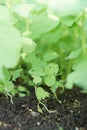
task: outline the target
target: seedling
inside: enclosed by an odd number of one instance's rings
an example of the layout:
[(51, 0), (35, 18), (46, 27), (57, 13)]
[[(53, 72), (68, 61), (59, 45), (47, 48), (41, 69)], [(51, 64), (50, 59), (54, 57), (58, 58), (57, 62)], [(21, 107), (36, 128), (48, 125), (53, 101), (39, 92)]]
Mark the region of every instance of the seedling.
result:
[(35, 92), (38, 102), (37, 107), (39, 112), (42, 113), (43, 113), (42, 109), (40, 108), (40, 104), (41, 105), (45, 108), (47, 112), (52, 113), (57, 111), (50, 111), (42, 101), (43, 100), (51, 95), (43, 89), (44, 88), (38, 87), (38, 85), (41, 81), (41, 79), (42, 78), (33, 76), (33, 78), (35, 85)]

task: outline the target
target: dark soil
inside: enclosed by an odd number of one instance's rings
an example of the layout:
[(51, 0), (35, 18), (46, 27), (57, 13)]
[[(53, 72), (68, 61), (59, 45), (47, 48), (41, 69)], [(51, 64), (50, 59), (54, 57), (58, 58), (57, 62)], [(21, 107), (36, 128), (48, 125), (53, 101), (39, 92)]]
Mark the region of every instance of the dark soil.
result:
[(48, 99), (48, 101), (44, 103), (48, 108), (50, 110), (54, 110), (58, 111), (54, 113), (49, 113), (45, 110), (43, 106), (41, 106), (44, 112), (43, 113), (43, 114), (38, 113), (37, 108), (37, 101), (35, 96), (32, 92), (31, 95), (29, 97), (19, 98), (20, 97), (15, 97), (13, 98), (14, 104), (11, 104), (10, 100), (3, 96), (0, 96), (0, 130), (87, 130), (87, 94), (82, 94), (78, 88), (74, 88), (71, 90), (67, 90), (63, 93), (58, 95), (60, 101), (59, 102), (52, 98)]

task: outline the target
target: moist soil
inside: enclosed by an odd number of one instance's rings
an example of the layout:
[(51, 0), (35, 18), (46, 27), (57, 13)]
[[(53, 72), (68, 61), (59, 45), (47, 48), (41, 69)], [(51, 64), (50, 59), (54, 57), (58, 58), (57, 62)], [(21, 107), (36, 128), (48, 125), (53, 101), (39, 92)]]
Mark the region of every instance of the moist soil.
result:
[(37, 110), (37, 106), (38, 102), (33, 92), (32, 91), (30, 96), (20, 98), (16, 96), (16, 97), (13, 98), (14, 104), (11, 103), (10, 100), (2, 95), (0, 95), (0, 130), (87, 130), (87, 94), (81, 92), (79, 88), (76, 87), (71, 90), (65, 90), (65, 92), (60, 94), (58, 91), (57, 93), (59, 100), (60, 101), (55, 100), (55, 99), (53, 96), (47, 99), (44, 103), (50, 111), (55, 110), (55, 111), (51, 113), (52, 112), (48, 113), (45, 109), (44, 106), (40, 105), (43, 111), (43, 113), (39, 113)]

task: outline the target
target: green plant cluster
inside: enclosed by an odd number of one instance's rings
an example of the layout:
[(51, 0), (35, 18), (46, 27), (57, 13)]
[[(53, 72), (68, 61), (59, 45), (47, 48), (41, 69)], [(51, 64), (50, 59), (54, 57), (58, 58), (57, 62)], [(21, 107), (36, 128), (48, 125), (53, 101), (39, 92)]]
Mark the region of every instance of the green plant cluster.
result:
[[(72, 7), (72, 2), (70, 4), (68, 0), (69, 10), (65, 8), (64, 4), (60, 2), (58, 3), (64, 8), (60, 8), (57, 11), (57, 7), (53, 9), (49, 3), (36, 1), (32, 0), (23, 0), (17, 1), (19, 0), (13, 1), (7, 1), (0, 2), (0, 92), (5, 94), (11, 97), (17, 94), (20, 96), (24, 96), (30, 93), (25, 86), (27, 85), (29, 89), (34, 87), (36, 96), (39, 102), (45, 98), (50, 96), (50, 94), (47, 90), (48, 87), (57, 99), (56, 90), (60, 87), (63, 91), (65, 87), (66, 88), (72, 89), (74, 84), (82, 88), (83, 89), (87, 90), (87, 32), (87, 8), (83, 5), (82, 9), (81, 6), (82, 2), (80, 1), (74, 4), (75, 10), (70, 10), (70, 7)], [(65, 10), (67, 11), (64, 13)]]

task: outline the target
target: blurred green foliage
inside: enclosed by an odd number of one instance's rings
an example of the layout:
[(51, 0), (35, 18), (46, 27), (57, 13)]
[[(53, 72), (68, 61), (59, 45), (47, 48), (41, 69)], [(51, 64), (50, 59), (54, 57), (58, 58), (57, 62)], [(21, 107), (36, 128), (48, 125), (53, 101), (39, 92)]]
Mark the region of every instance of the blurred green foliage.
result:
[[(46, 91), (47, 87), (52, 91), (55, 97), (57, 97), (56, 92), (57, 88), (61, 87), (62, 89), (67, 88), (71, 89), (74, 84), (86, 90), (87, 88), (87, 84), (86, 80), (87, 74), (87, 20), (87, 2), (80, 0), (73, 0), (69, 1), (69, 0), (64, 1), (50, 0), (46, 1), (40, 0), (8, 0), (4, 1), (0, 1), (0, 59), (0, 79), (1, 79), (0, 83), (1, 85), (0, 92), (5, 93), (12, 94), (14, 95), (20, 93), (19, 96), (24, 96), (24, 93), (29, 94), (27, 90), (22, 86), (34, 87), (37, 98), (41, 100), (51, 95)], [(14, 81), (17, 81), (20, 80), (18, 84), (19, 87), (15, 87)], [(3, 72), (3, 67), (6, 67), (7, 71)], [(13, 87), (8, 87), (9, 81), (11, 82), (9, 86)], [(6, 78), (6, 76), (9, 77), (11, 78)], [(42, 88), (45, 86), (46, 89)]]

